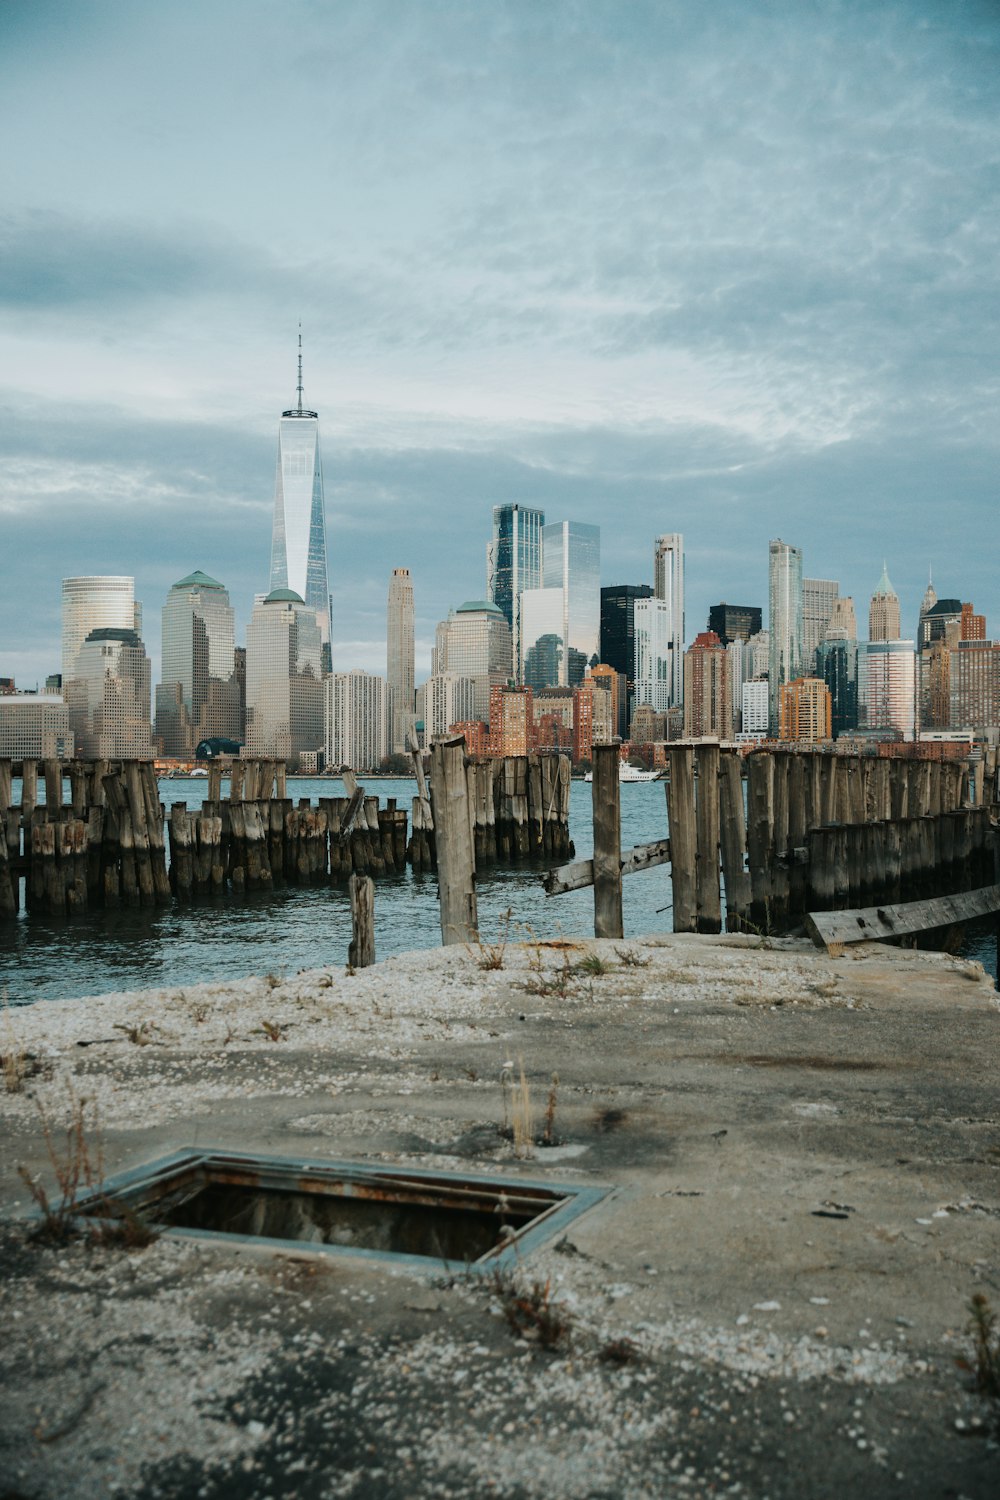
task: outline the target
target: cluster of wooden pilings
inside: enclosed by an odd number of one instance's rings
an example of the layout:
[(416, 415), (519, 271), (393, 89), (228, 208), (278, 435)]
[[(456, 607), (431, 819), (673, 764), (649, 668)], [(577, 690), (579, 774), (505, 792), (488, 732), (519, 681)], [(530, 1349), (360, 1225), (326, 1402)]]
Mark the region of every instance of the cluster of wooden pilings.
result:
[(46, 801), (37, 805), (39, 762), (27, 761), (21, 766), (22, 794), (20, 806), (12, 805), (12, 763), (0, 761), (0, 818), (5, 832), (0, 842), (0, 918), (17, 915), (21, 876), (25, 878), (26, 904), (29, 910), (58, 914), (76, 911), (91, 906), (153, 906), (170, 902), (162, 808), (153, 766), (147, 762), (72, 762), (68, 767), (72, 801), (63, 806), (63, 766), (56, 760), (41, 762)]
[(206, 799), (200, 808), (189, 809), (184, 801), (170, 808), (170, 882), (176, 897), (185, 901), (231, 889), (236, 894), (281, 886), (339, 883), (358, 873), (382, 876), (401, 873), (407, 858), (407, 814), (390, 798), (383, 809), (377, 797), (365, 795), (348, 771), (344, 773), (351, 794), (346, 797), (321, 797), (315, 806), (305, 797), (296, 804), (284, 794), (288, 783), (282, 762), (234, 762), (227, 800), (221, 798), (222, 767), (210, 768)]
[[(29, 909), (61, 914), (89, 906), (145, 906), (283, 886), (347, 882), (353, 874), (381, 877), (401, 874), (408, 860), (416, 870), (437, 868), (432, 794), (419, 752), (415, 757), (419, 795), (413, 800), (412, 835), (406, 809), (367, 794), (347, 768), (341, 774), (348, 796), (293, 800), (287, 796), (286, 767), (278, 761), (234, 761), (229, 769), (228, 797), (223, 798), (223, 766), (211, 765), (201, 806), (174, 803), (166, 820), (151, 762), (0, 762), (0, 917), (17, 915), (22, 876)], [(466, 764), (471, 822), (480, 863), (563, 857), (569, 850), (569, 761), (565, 756), (535, 755)], [(22, 804), (12, 805), (12, 775), (15, 768), (22, 776)], [(70, 778), (71, 802), (63, 807), (64, 775)], [(37, 806), (40, 767), (45, 787), (45, 803)]]
[(726, 923), (729, 930), (782, 931), (796, 924), (807, 912), (920, 898), (949, 891), (969, 890), (993, 879), (990, 805), (971, 806), (969, 772), (966, 763), (879, 757), (847, 757), (825, 753), (759, 751), (748, 756), (745, 806), (738, 755), (711, 744), (671, 750), (668, 800), (674, 931), (721, 931), (720, 861), (726, 896)]

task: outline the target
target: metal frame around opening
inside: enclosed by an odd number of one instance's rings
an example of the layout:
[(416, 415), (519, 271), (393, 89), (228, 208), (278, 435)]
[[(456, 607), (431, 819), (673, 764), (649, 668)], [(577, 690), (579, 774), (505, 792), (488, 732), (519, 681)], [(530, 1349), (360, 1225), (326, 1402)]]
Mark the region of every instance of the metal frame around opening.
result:
[[(611, 1193), (611, 1188), (571, 1185), (532, 1178), (438, 1172), (406, 1167), (382, 1167), (350, 1161), (261, 1155), (200, 1148), (183, 1148), (174, 1153), (118, 1174), (78, 1199), (79, 1215), (95, 1221), (94, 1207), (108, 1200), (125, 1205), (159, 1187), (165, 1190), (171, 1179), (193, 1171), (234, 1170), (259, 1172), (262, 1186), (295, 1191), (295, 1178), (302, 1175), (322, 1179), (385, 1185), (418, 1185), (445, 1190), (464, 1184), (498, 1194), (523, 1190), (543, 1192), (558, 1198), (500, 1247), (469, 1263), (390, 1251), (165, 1225), (161, 1232), (167, 1236), (266, 1250), (371, 1260), (436, 1274), (510, 1269)], [(156, 1227), (155, 1213), (149, 1220)]]

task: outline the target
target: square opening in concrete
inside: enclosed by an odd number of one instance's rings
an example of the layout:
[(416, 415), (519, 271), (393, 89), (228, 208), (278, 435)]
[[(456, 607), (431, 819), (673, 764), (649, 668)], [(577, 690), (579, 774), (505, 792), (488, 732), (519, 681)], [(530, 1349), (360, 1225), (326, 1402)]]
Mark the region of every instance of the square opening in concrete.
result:
[(566, 1228), (569, 1222), (605, 1195), (606, 1190), (507, 1178), (438, 1173), (337, 1162), (272, 1158), (190, 1149), (106, 1182), (101, 1191), (80, 1202), (81, 1214), (104, 1219), (131, 1213), (171, 1234), (333, 1253), (384, 1257), (457, 1269), (482, 1263), (492, 1266), (523, 1255)]

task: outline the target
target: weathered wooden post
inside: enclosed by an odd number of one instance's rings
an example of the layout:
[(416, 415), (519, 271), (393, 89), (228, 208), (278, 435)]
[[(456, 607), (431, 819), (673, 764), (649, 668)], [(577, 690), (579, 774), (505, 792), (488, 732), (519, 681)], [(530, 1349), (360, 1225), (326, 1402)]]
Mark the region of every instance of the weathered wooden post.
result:
[(372, 965), (375, 961), (374, 904), (374, 882), (371, 877), (352, 874), (349, 879), (348, 886), (352, 920), (352, 938), (349, 946), (348, 963), (351, 968), (358, 969)]
[(696, 930), (696, 877), (697, 855), (694, 786), (694, 751), (690, 748), (684, 747), (670, 750), (670, 775), (666, 786), (670, 843), (673, 908), (673, 931), (678, 932), (692, 932)]
[(774, 758), (770, 752), (758, 751), (748, 757), (748, 858), (751, 886), (751, 920), (753, 925), (767, 933), (771, 928), (771, 907), (773, 891), (773, 858), (774, 852), (773, 829)]
[(32, 815), (37, 804), (37, 760), (24, 760), (22, 767), (22, 792), (21, 809), (23, 826), (27, 830), (31, 823)]
[(726, 924), (728, 931), (742, 931), (750, 914), (750, 878), (745, 864), (746, 842), (746, 823), (744, 811), (740, 757), (736, 752), (727, 751), (721, 754), (719, 779), (721, 854), (727, 913)]
[(468, 784), (465, 771), (465, 743), (463, 735), (448, 735), (435, 740), (431, 747), (430, 795), (436, 844), (442, 941), (445, 946), (460, 943), (478, 943), (479, 939), (473, 839), (468, 804)]
[(44, 782), (46, 791), (46, 806), (56, 811), (62, 806), (63, 796), (63, 780), (61, 763), (56, 759), (46, 759), (43, 763)]
[(593, 779), (592, 786), (594, 852), (594, 931), (597, 938), (623, 938), (620, 795), (619, 770), (621, 757), (619, 743), (607, 743), (592, 746)]
[(720, 820), (719, 795), (719, 746), (715, 745), (699, 745), (697, 752), (697, 768), (698, 774), (696, 816), (697, 834), (696, 887), (696, 925), (699, 933), (717, 933), (721, 931), (721, 900), (719, 870)]

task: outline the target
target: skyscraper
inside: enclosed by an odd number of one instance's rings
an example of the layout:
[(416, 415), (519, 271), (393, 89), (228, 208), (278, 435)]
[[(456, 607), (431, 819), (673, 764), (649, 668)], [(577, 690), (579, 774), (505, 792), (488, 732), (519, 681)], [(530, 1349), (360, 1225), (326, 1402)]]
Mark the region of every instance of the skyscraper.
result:
[(475, 684), (474, 718), (484, 722), (488, 720), (491, 688), (506, 684), (512, 675), (511, 629), (498, 607), (484, 600), (472, 600), (451, 611), (447, 620), (438, 624), (432, 662), (432, 674), (452, 673), (473, 679)]
[(669, 612), (672, 653), (671, 707), (683, 704), (684, 688), (684, 664), (683, 659), (685, 632), (684, 587), (684, 555), (682, 534), (666, 534), (656, 537), (654, 555), (654, 596), (666, 602)]
[(324, 717), (326, 756), (329, 765), (336, 767), (347, 765), (356, 770), (376, 770), (386, 754), (387, 695), (385, 681), (380, 677), (358, 670), (345, 673), (337, 673), (327, 677), (324, 684)]
[(277, 588), (255, 606), (247, 631), (246, 684), (246, 753), (252, 757), (287, 760), (296, 766), (301, 752), (321, 749), (323, 738), (322, 644), (315, 611), (308, 608), (294, 591)]
[(76, 661), (78, 652), (91, 631), (98, 628), (130, 629), (140, 636), (142, 628), (141, 607), (134, 602), (134, 579), (130, 576), (72, 576), (62, 580), (62, 676), (64, 685), (76, 675)]
[(650, 705), (656, 713), (663, 714), (673, 705), (672, 692), (675, 675), (673, 658), (674, 648), (673, 621), (667, 600), (655, 598), (635, 600), (633, 612), (635, 653), (633, 673), (635, 706)]
[(815, 652), (821, 641), (826, 638), (827, 632), (839, 595), (839, 583), (833, 580), (802, 578), (803, 596), (803, 669), (808, 675), (816, 671)]
[(653, 590), (649, 584), (602, 586), (601, 593), (600, 658), (602, 663), (609, 665), (624, 679), (623, 690), (619, 694), (616, 733), (624, 740), (627, 736), (633, 701), (635, 664), (634, 611), (636, 600), (652, 598)]
[(887, 732), (890, 738), (897, 737), (905, 741), (913, 740), (915, 733), (915, 663), (913, 642), (908, 640), (887, 639), (858, 643), (858, 727), (863, 730)]
[(162, 680), (156, 690), (156, 733), (166, 756), (191, 757), (201, 738), (240, 739), (240, 692), (234, 677), (234, 614), (226, 587), (199, 569), (172, 586), (162, 611)]
[(822, 679), (807, 674), (782, 685), (780, 692), (780, 717), (779, 738), (784, 741), (813, 743), (831, 739), (831, 697), (829, 689)]
[(721, 642), (725, 647), (735, 640), (747, 641), (762, 629), (762, 611), (760, 607), (732, 605), (724, 602), (710, 606), (707, 628), (719, 636)]
[(938, 601), (936, 592), (934, 588), (931, 575), (929, 575), (928, 584), (922, 599), (918, 621), (918, 628), (916, 638), (916, 650), (918, 654), (923, 652), (925, 645), (929, 643), (925, 637), (925, 621), (931, 611)]
[(104, 626), (92, 630), (75, 655), (74, 675), (68, 682), (66, 692), (70, 727), (74, 731), (76, 756), (105, 759), (144, 759), (153, 756), (150, 719), (150, 666), (142, 640), (133, 629)]
[(329, 592), (325, 508), (317, 412), (303, 405), (301, 332), (299, 336), (297, 406), (283, 412), (279, 427), (271, 555), (270, 588), (291, 590), (316, 614), (324, 650), (324, 669), (329, 670), (331, 598)]
[(769, 706), (771, 732), (776, 735), (779, 727), (779, 691), (782, 684), (800, 675), (803, 652), (803, 601), (801, 549), (774, 538), (769, 545)]
[(887, 642), (900, 640), (901, 632), (900, 605), (899, 599), (888, 577), (887, 570), (884, 563), (882, 575), (870, 601), (869, 616), (869, 641)]
[(414, 600), (411, 576), (409, 568), (395, 568), (390, 579), (387, 606), (387, 691), (389, 740), (392, 753), (406, 753), (406, 732), (414, 716), (414, 685), (415, 667), (414, 644)]
[(504, 504), (493, 507), (493, 537), (487, 548), (487, 599), (501, 610), (511, 629), (514, 652), (515, 671), (519, 671), (522, 658), (520, 618), (520, 603), (523, 590), (539, 588), (542, 580), (542, 529), (545, 523), (543, 511), (514, 504)]
[(730, 659), (718, 636), (711, 630), (697, 635), (691, 647), (685, 654), (684, 735), (689, 738), (709, 737), (729, 740), (732, 736), (732, 697), (729, 677)]
[(585, 669), (598, 656), (600, 639), (600, 527), (583, 523), (564, 521), (543, 527), (543, 588), (562, 591), (562, 635), (564, 650), (561, 666), (561, 685), (576, 686), (582, 681)]

